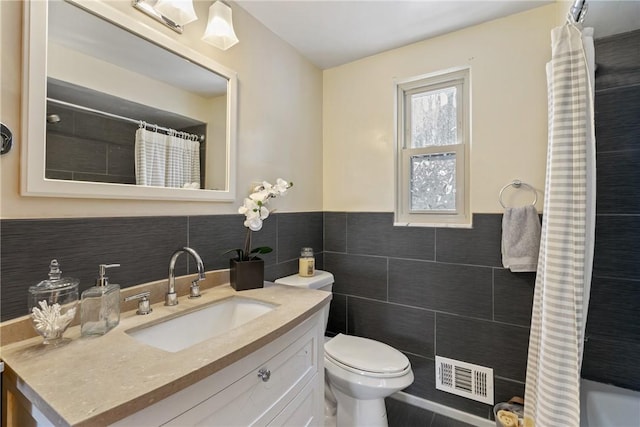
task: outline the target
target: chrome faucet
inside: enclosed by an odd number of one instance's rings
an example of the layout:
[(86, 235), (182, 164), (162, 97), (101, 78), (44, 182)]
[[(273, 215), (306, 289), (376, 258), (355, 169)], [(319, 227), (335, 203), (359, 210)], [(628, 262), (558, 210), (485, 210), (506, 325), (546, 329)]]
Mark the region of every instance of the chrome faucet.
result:
[[(175, 291), (175, 265), (180, 254), (185, 253), (189, 254), (196, 261), (199, 277), (192, 284), (192, 288), (191, 297), (199, 297), (199, 290), (197, 282), (205, 279), (204, 265), (202, 260), (196, 251), (188, 247), (183, 247), (183, 248), (176, 250), (171, 257), (169, 265), (168, 290), (165, 300), (165, 305), (170, 306), (177, 305), (178, 303), (177, 295)], [(197, 295), (195, 295), (194, 289), (197, 289)]]

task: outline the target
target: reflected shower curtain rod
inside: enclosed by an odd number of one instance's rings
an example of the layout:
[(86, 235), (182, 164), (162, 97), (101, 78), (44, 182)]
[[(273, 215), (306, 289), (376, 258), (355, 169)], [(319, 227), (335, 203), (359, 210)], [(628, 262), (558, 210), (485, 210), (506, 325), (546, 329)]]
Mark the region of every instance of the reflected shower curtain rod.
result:
[(46, 100), (57, 104), (73, 108), (79, 109), (84, 111), (102, 115), (108, 117), (132, 123), (135, 123), (146, 128), (150, 128), (166, 132), (180, 132), (189, 136), (195, 137), (197, 141), (204, 142), (206, 136), (200, 135), (190, 134), (186, 132), (178, 131), (174, 129), (168, 128), (153, 124), (147, 123), (142, 120), (138, 120), (123, 116), (75, 104), (47, 97)]
[(586, 15), (588, 7), (586, 0), (575, 0), (573, 4), (570, 9), (569, 13), (572, 17), (575, 23), (582, 22)]

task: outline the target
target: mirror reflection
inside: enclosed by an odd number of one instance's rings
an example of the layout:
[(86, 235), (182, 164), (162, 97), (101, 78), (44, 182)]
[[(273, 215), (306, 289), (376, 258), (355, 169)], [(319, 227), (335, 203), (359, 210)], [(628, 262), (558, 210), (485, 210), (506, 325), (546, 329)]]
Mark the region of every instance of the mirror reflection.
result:
[(228, 82), (227, 78), (127, 31), (67, 2), (53, 0), (49, 4), (48, 31), (45, 179), (139, 185), (174, 188), (228, 190), (227, 140)]

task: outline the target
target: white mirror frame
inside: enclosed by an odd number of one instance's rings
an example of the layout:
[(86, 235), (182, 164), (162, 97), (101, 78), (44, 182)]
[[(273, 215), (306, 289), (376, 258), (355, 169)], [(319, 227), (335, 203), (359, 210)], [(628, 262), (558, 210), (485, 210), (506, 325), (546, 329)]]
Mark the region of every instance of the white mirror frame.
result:
[(24, 1), (23, 59), (22, 145), (21, 154), (21, 195), (29, 196), (116, 199), (136, 199), (190, 201), (234, 201), (236, 192), (236, 136), (237, 114), (237, 73), (196, 51), (187, 47), (125, 14), (99, 1), (81, 0), (66, 0), (143, 38), (147, 39), (177, 54), (216, 72), (228, 80), (227, 94), (226, 153), (226, 174), (227, 190), (193, 190), (108, 183), (57, 180), (45, 178), (45, 170), (47, 67), (48, 1)]

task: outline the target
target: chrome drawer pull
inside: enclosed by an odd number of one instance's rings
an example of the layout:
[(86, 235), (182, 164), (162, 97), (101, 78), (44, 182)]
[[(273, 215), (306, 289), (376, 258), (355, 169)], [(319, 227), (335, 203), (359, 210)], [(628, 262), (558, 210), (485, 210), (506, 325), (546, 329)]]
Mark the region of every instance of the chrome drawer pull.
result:
[(265, 368), (261, 368), (258, 373), (258, 377), (262, 379), (263, 382), (265, 382), (269, 381), (271, 374), (270, 370), (269, 370)]

